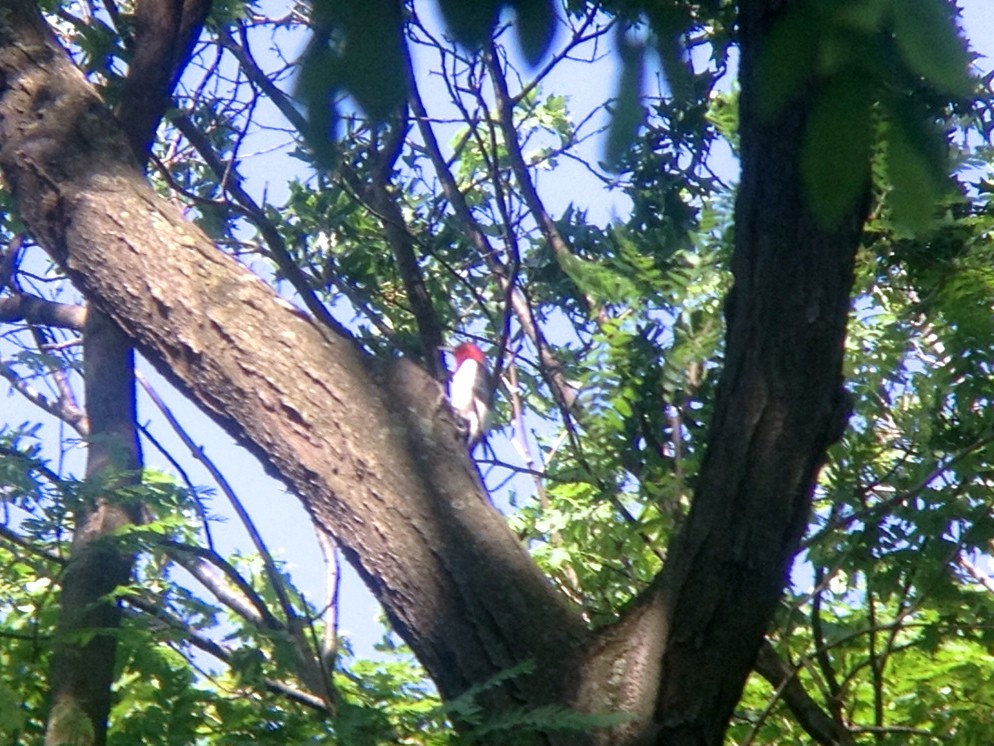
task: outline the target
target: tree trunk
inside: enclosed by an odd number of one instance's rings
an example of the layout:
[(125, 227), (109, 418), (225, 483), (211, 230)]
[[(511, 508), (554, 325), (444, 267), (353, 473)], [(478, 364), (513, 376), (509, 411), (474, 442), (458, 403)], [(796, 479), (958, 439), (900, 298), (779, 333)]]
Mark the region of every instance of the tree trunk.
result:
[(848, 396), (843, 389), (842, 364), (855, 257), (865, 216), (865, 204), (860, 204), (835, 227), (826, 229), (811, 211), (800, 172), (800, 154), (817, 85), (813, 81), (777, 115), (764, 121), (758, 110), (757, 59), (784, 3), (773, 0), (743, 0), (740, 4), (740, 97), (741, 181), (735, 210), (734, 287), (726, 301), (726, 355), (705, 455), (689, 516), (672, 548), (655, 590), (668, 615), (669, 636), (663, 661), (664, 677), (657, 704), (658, 744), (719, 744), (780, 598), (809, 515), (812, 492), (828, 446), (840, 437), (849, 416)]
[(84, 354), (88, 439), (87, 481), (98, 496), (89, 500), (85, 495), (74, 509), (75, 525), (71, 554), (62, 582), (59, 618), (51, 668), (51, 707), (46, 729), (45, 746), (86, 743), (102, 746), (106, 741), (120, 612), (117, 602), (107, 598), (118, 586), (127, 584), (134, 558), (114, 540), (115, 530), (140, 521), (140, 506), (123, 501), (114, 491), (140, 482), (141, 453), (135, 426), (135, 399), (132, 351), (127, 339), (110, 318), (92, 310), (87, 316), (84, 332)]
[[(46, 730), (46, 745), (77, 743), (81, 731), (92, 732), (92, 744), (102, 746), (106, 741), (116, 657), (116, 632), (120, 625), (120, 608), (106, 597), (129, 580), (134, 557), (117, 545), (112, 535), (117, 528), (141, 521), (143, 509), (137, 502), (124, 503), (114, 490), (140, 484), (142, 461), (136, 422), (134, 355), (128, 338), (111, 318), (96, 310), (90, 310), (84, 332), (84, 351), (86, 402), (89, 427), (87, 481), (103, 493), (94, 503), (77, 507), (72, 553), (62, 584), (58, 635), (51, 666), (52, 703)], [(136, 7), (135, 50), (124, 85), (117, 115), (135, 157), (145, 163), (156, 130), (210, 7), (210, 0), (139, 0)]]

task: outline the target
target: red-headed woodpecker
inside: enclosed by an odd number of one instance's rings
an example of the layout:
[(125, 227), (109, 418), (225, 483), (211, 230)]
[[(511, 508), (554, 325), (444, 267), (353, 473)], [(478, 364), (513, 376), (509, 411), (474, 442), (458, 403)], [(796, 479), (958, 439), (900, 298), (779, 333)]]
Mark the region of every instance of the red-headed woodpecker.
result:
[(483, 353), (478, 346), (470, 342), (463, 342), (452, 350), (456, 367), (450, 383), (449, 393), (452, 407), (466, 423), (468, 448), (472, 449), (480, 440), (487, 430), (490, 410), (490, 398), (492, 393), (490, 376)]

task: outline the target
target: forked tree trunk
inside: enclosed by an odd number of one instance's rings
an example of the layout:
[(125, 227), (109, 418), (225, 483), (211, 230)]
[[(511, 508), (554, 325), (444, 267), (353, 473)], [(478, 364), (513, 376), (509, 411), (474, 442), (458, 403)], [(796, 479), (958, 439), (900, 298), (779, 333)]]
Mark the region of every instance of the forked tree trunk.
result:
[(103, 105), (23, 2), (2, 0), (0, 12), (0, 165), (32, 235), (63, 265), (81, 290), (124, 329), (153, 364), (296, 492), (321, 531), (330, 534), (385, 608), (393, 624), (449, 699), (527, 660), (535, 671), (487, 689), (481, 700), (490, 713), (556, 702), (598, 711), (627, 710), (633, 718), (608, 734), (548, 734), (540, 743), (719, 744), (775, 606), (807, 515), (812, 486), (827, 447), (844, 423), (841, 363), (853, 259), (862, 221), (855, 214), (839, 230), (823, 231), (805, 205), (797, 165), (809, 99), (798, 100), (773, 122), (760, 123), (755, 112), (755, 56), (781, 1), (743, 0), (741, 18), (743, 178), (736, 214), (735, 287), (727, 306), (729, 324), (726, 365), (692, 511), (657, 581), (610, 627), (593, 634), (549, 584), (487, 501), (459, 441), (437, 384), (410, 363), (379, 365), (343, 339), (307, 320), (226, 255), (149, 189)]

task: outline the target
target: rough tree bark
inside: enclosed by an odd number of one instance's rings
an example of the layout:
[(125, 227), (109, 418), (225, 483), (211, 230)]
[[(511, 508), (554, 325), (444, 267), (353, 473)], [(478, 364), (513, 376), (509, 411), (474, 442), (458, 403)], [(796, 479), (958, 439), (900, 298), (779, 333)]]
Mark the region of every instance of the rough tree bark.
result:
[(665, 744), (718, 743), (774, 612), (808, 518), (813, 487), (828, 448), (842, 433), (850, 410), (843, 386), (842, 365), (855, 257), (866, 209), (861, 203), (835, 227), (827, 230), (810, 210), (798, 163), (815, 88), (814, 84), (773, 119), (764, 122), (758, 111), (757, 57), (783, 3), (772, 0), (743, 0), (740, 4), (740, 126), (742, 173), (735, 214), (734, 287), (726, 302), (726, 359), (692, 510), (656, 586), (670, 614), (670, 632), (663, 664), (666, 673), (657, 706)]
[(486, 691), (482, 703), (491, 710), (555, 702), (601, 711), (622, 708), (635, 717), (610, 734), (549, 736), (542, 743), (719, 744), (778, 599), (806, 517), (813, 483), (827, 447), (845, 422), (841, 361), (859, 217), (830, 232), (817, 224), (805, 204), (796, 165), (809, 98), (799, 99), (772, 122), (760, 122), (755, 112), (755, 56), (782, 2), (743, 0), (741, 6), (743, 188), (736, 208), (735, 289), (729, 299), (727, 361), (693, 509), (658, 579), (611, 627), (592, 634), (537, 569), (483, 496), (435, 381), (407, 362), (381, 365), (279, 300), (268, 287), (223, 254), (147, 186), (105, 107), (52, 40), (37, 12), (14, 0), (2, 0), (0, 22), (0, 165), (32, 236), (61, 263), (81, 290), (123, 328), (149, 360), (295, 491), (319, 527), (337, 541), (448, 699), (520, 662), (533, 660), (537, 671)]

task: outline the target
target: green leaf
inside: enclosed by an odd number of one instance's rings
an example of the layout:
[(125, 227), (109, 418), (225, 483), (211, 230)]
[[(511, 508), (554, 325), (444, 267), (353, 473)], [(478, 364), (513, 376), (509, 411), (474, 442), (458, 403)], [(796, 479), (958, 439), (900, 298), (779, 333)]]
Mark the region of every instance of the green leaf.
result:
[(575, 284), (580, 291), (597, 299), (608, 302), (621, 302), (639, 297), (638, 289), (628, 277), (602, 264), (582, 259), (574, 255), (557, 255), (557, 260), (561, 268)]
[(864, 33), (874, 33), (879, 29), (885, 12), (890, 8), (893, 0), (855, 0), (848, 2), (843, 2), (830, 10), (833, 19), (839, 26), (846, 27)]
[(815, 213), (826, 225), (833, 225), (848, 212), (865, 192), (869, 178), (869, 165), (872, 140), (872, 130), (870, 118), (871, 102), (868, 87), (863, 78), (855, 75), (840, 75), (824, 88), (814, 105), (805, 138), (801, 158), (802, 175)]
[(0, 732), (8, 734), (18, 732), (23, 726), (27, 718), (21, 707), (21, 699), (9, 688), (0, 682)]
[(818, 25), (814, 23), (810, 6), (802, 2), (794, 5), (779, 19), (765, 41), (758, 60), (756, 81), (760, 118), (770, 120), (780, 112), (790, 99), (799, 93), (803, 84), (809, 77), (813, 68), (820, 37)]
[(645, 50), (642, 44), (626, 38), (624, 30), (619, 27), (618, 32), (619, 52), (622, 68), (605, 149), (605, 160), (610, 167), (617, 167), (633, 143), (643, 117), (641, 98)]
[(516, 12), (516, 32), (525, 59), (532, 65), (536, 65), (547, 52), (554, 38), (557, 27), (557, 22), (553, 0), (512, 0), (510, 4)]
[(660, 59), (667, 82), (675, 98), (680, 99), (690, 99), (693, 95), (693, 68), (688, 63), (688, 57), (683, 38), (694, 23), (688, 8), (678, 3), (649, 3), (646, 7), (646, 13), (655, 37), (655, 47)]
[(506, 5), (514, 9), (516, 16), (516, 31), (523, 55), (529, 64), (536, 65), (549, 49), (558, 26), (554, 0), (474, 0), (470, 3), (463, 0), (438, 0), (449, 31), (458, 42), (470, 48), (478, 48), (489, 41), (502, 9)]
[(399, 4), (391, 0), (321, 0), (314, 5), (314, 35), (304, 55), (296, 93), (307, 109), (310, 130), (307, 134), (311, 145), (326, 166), (334, 156), (329, 144), (337, 120), (334, 99), (339, 92), (348, 93), (371, 119), (380, 123), (394, 115), (405, 102), (408, 94), (403, 23)]
[(257, 685), (263, 681), (264, 673), (265, 655), (261, 650), (245, 647), (233, 651), (230, 662), (231, 670), (239, 682), (249, 685)]
[(897, 44), (909, 67), (941, 92), (956, 96), (969, 96), (974, 87), (968, 73), (970, 58), (964, 42), (959, 35), (950, 13), (950, 6), (942, 0), (907, 0), (894, 5), (894, 31)]
[(474, 0), (470, 3), (463, 0), (439, 0), (439, 4), (445, 19), (449, 31), (457, 41), (469, 47), (477, 48), (487, 41), (496, 22), (502, 4), (501, 0)]
[(937, 138), (922, 115), (911, 107), (898, 103), (890, 107), (890, 118), (886, 132), (886, 162), (887, 172), (892, 188), (889, 199), (895, 222), (900, 226), (917, 234), (925, 233), (931, 225), (933, 212), (941, 191), (941, 183), (944, 173), (944, 165), (941, 152), (938, 148)]

